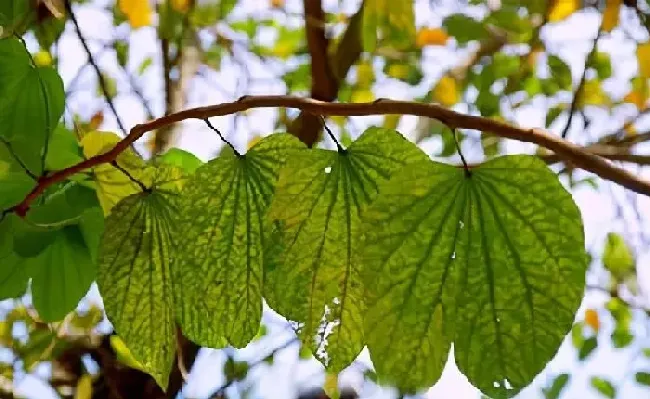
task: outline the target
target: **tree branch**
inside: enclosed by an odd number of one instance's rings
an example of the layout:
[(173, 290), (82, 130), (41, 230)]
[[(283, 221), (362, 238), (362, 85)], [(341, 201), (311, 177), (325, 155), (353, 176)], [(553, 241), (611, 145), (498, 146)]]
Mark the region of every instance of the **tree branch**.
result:
[(537, 128), (527, 129), (514, 126), (500, 121), (478, 116), (462, 114), (436, 104), (382, 99), (369, 103), (330, 103), (307, 98), (282, 95), (270, 95), (266, 96), (246, 96), (237, 101), (189, 109), (134, 126), (128, 135), (107, 152), (90, 158), (70, 167), (52, 173), (40, 179), (38, 184), (24, 199), (21, 203), (10, 210), (24, 217), (32, 202), (50, 186), (86, 169), (110, 162), (146, 133), (179, 122), (190, 119), (204, 120), (211, 117), (228, 115), (256, 108), (295, 108), (313, 115), (332, 116), (360, 116), (397, 114), (427, 117), (437, 119), (451, 128), (459, 128), (490, 132), (494, 135), (523, 142), (533, 143), (552, 151), (565, 160), (604, 179), (617, 183), (635, 192), (650, 196), (650, 182), (624, 169), (611, 164), (607, 160), (553, 134)]
[(109, 94), (107, 84), (101, 71), (93, 56), (86, 40), (82, 33), (76, 17), (72, 9), (70, 0), (65, 0), (65, 7), (75, 28), (76, 33), (88, 58), (88, 61), (96, 73), (100, 88), (109, 107), (114, 115), (119, 129), (125, 134), (128, 132), (125, 126), (118, 114), (115, 106)]
[[(324, 24), (306, 23), (306, 31), (310, 54), (312, 58), (312, 97), (322, 101), (330, 102), (336, 100), (341, 80), (345, 79), (350, 68), (358, 59), (362, 51), (361, 31), (363, 3), (357, 13), (353, 15), (331, 59), (328, 55), (328, 41), (325, 36), (324, 23), (324, 15), (320, 0), (304, 0), (306, 20), (321, 19)], [(317, 142), (323, 127), (323, 120), (317, 115), (302, 112), (288, 127), (289, 132), (293, 134), (310, 147)]]

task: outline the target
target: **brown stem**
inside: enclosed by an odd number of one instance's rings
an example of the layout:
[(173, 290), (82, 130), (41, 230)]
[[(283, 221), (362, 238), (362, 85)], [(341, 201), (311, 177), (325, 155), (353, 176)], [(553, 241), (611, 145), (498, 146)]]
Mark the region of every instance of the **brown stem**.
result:
[(267, 96), (246, 96), (236, 101), (189, 109), (134, 126), (127, 136), (106, 153), (100, 154), (67, 168), (52, 173), (40, 179), (39, 183), (24, 199), (21, 203), (11, 209), (19, 215), (24, 216), (32, 203), (38, 197), (50, 186), (86, 169), (112, 161), (132, 144), (146, 133), (188, 119), (204, 120), (211, 117), (228, 115), (256, 108), (294, 108), (314, 115), (333, 116), (360, 116), (398, 114), (420, 116), (437, 119), (451, 128), (458, 128), (488, 131), (498, 136), (523, 142), (533, 143), (552, 151), (565, 160), (604, 179), (615, 182), (635, 192), (650, 196), (650, 182), (622, 168), (612, 165), (609, 161), (555, 135), (538, 128), (527, 129), (513, 126), (503, 122), (479, 116), (462, 114), (436, 104), (382, 99), (369, 103), (330, 103), (307, 98), (282, 95), (269, 95)]

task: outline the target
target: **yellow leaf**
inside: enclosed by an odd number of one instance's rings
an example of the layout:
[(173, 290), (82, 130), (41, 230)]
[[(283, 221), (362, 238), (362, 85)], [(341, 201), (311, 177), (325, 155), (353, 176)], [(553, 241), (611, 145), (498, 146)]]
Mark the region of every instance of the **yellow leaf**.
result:
[(443, 105), (450, 107), (457, 103), (459, 99), (459, 96), (456, 84), (456, 80), (452, 77), (447, 74), (440, 79), (436, 85), (433, 90), (433, 99)]
[(249, 150), (262, 139), (259, 135), (256, 135), (249, 140), (247, 146), (247, 150)]
[(83, 374), (78, 381), (75, 394), (74, 399), (91, 399), (93, 390), (92, 385), (92, 377), (88, 374)]
[(46, 66), (51, 66), (52, 62), (52, 58), (49, 52), (47, 51), (39, 51), (38, 53), (34, 55), (34, 62), (37, 66), (48, 67)]
[(328, 397), (332, 399), (338, 399), (340, 395), (338, 387), (338, 374), (326, 373), (325, 381), (323, 389)]
[(449, 37), (447, 33), (443, 29), (439, 28), (424, 28), (419, 30), (416, 37), (416, 46), (420, 48), (429, 45), (445, 45)]
[(578, 104), (581, 108), (587, 105), (605, 105), (610, 103), (610, 100), (608, 96), (601, 87), (601, 83), (597, 79), (594, 79), (586, 81), (580, 94), (578, 100)]
[(356, 90), (352, 92), (351, 97), (351, 102), (356, 103), (364, 103), (371, 102), (375, 99), (374, 97), (374, 93), (370, 90), (365, 89), (361, 90)]
[(374, 73), (372, 65), (368, 62), (361, 62), (357, 67), (357, 81), (358, 85), (364, 88), (368, 88), (372, 83), (374, 79)]
[(650, 42), (646, 42), (638, 45), (636, 53), (638, 62), (639, 74), (642, 77), (646, 78), (650, 78)]
[(280, 8), (284, 6), (284, 4), (285, 0), (271, 0), (271, 6), (274, 8)]
[(180, 13), (184, 13), (188, 11), (189, 7), (190, 0), (169, 0), (171, 1), (171, 5), (173, 9)]
[(112, 335), (110, 338), (110, 343), (112, 347), (116, 354), (118, 360), (124, 364), (130, 367), (142, 370), (144, 366), (133, 356), (131, 352), (125, 344), (123, 340), (116, 335)]
[(634, 136), (638, 133), (634, 125), (632, 124), (628, 124), (624, 125), (624, 130), (627, 136)]
[(549, 9), (548, 20), (550, 22), (555, 22), (560, 21), (565, 19), (573, 13), (578, 10), (580, 4), (580, 0), (552, 0), (552, 4)]
[(409, 66), (404, 64), (392, 64), (388, 67), (387, 71), (387, 75), (393, 78), (398, 79), (406, 79), (409, 73)]
[(606, 0), (606, 6), (603, 15), (601, 29), (606, 32), (610, 32), (618, 25), (619, 21), (619, 16), (622, 0)]
[(638, 92), (634, 91), (630, 91), (624, 98), (623, 101), (626, 103), (634, 104), (637, 108), (642, 109), (644, 106), (646, 101)]
[(124, 13), (127, 17), (131, 26), (135, 29), (150, 25), (152, 17), (152, 9), (149, 0), (119, 0), (118, 4), (120, 11)]
[(585, 313), (585, 324), (591, 327), (594, 331), (598, 332), (600, 324), (599, 320), (599, 316), (597, 311), (593, 309), (587, 309)]

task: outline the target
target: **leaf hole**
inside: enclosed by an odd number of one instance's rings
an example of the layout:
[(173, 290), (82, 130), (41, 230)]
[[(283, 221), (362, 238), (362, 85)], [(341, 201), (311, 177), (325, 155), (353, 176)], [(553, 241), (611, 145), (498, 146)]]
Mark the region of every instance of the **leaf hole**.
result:
[(493, 384), (494, 388), (500, 388), (500, 383), (497, 381), (496, 380)]
[(513, 389), (513, 388), (509, 381), (507, 380), (509, 379), (504, 379), (504, 380), (503, 384), (506, 389), (509, 390)]
[(332, 169), (329, 165), (327, 168), (326, 166), (324, 170), (325, 174), (330, 174)]
[(456, 257), (456, 252), (454, 251), (451, 255), (451, 259), (455, 259)]

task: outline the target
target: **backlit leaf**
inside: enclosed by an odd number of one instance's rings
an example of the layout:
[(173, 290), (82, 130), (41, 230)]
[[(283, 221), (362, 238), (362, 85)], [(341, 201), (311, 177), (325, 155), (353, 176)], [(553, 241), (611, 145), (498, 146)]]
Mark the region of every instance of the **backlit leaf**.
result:
[(382, 43), (389, 47), (400, 49), (405, 49), (412, 48), (416, 37), (414, 7), (413, 2), (405, 1), (368, 0), (363, 3), (363, 28), (362, 32), (363, 38), (363, 49), (370, 52), (374, 51), (380, 38)]
[(613, 399), (616, 397), (616, 389), (613, 384), (609, 381), (603, 378), (599, 377), (592, 377), (590, 381), (592, 387), (596, 389), (599, 393), (608, 398)]
[(426, 159), (425, 155), (396, 131), (378, 128), (369, 128), (344, 152), (316, 149), (302, 152), (289, 159), (280, 174), (276, 193), (269, 211), (269, 217), (281, 223), (283, 250), (276, 267), (270, 274), (265, 296), (270, 306), (294, 322), (303, 345), (310, 348), (317, 358), (332, 372), (340, 371), (356, 358), (364, 344), (362, 328), (363, 300), (363, 288), (358, 263), (353, 263), (353, 255), (359, 248), (361, 234), (361, 215), (376, 194), (378, 184), (388, 179), (395, 170), (414, 161)]
[(456, 80), (452, 77), (448, 75), (443, 75), (432, 90), (433, 99), (443, 105), (450, 107), (456, 104), (459, 100), (459, 95), (457, 87)]
[(111, 298), (105, 302), (105, 311), (116, 331), (145, 371), (153, 376), (159, 385), (165, 389), (173, 360), (175, 344), (174, 299), (170, 265), (176, 253), (178, 234), (176, 223), (177, 214), (178, 187), (173, 183), (180, 174), (180, 170), (169, 168), (159, 168), (152, 192), (139, 192), (120, 200), (106, 220), (106, 231), (102, 239), (97, 282), (103, 298)]
[(622, 236), (616, 233), (610, 232), (607, 235), (603, 252), (603, 265), (616, 279), (621, 280), (628, 274), (634, 271), (635, 265), (636, 264), (634, 255)]
[(474, 385), (490, 396), (511, 397), (528, 385), (554, 355), (571, 327), (584, 291), (586, 262), (581, 216), (577, 207), (550, 169), (535, 156), (505, 156), (487, 162), (472, 170), (468, 178), (462, 168), (431, 162), (422, 162), (403, 169), (379, 187), (380, 194), (365, 215), (363, 230), (366, 236), (360, 262), (365, 266), (364, 281), (368, 282), (365, 334), (375, 368), (381, 378), (411, 392), (432, 385), (441, 375), (453, 339), (456, 364)]
[(244, 155), (238, 156), (230, 151), (198, 168), (187, 184), (180, 205), (182, 218), (179, 222), (179, 247), (184, 249), (174, 270), (181, 274), (176, 280), (182, 283), (182, 305), (178, 309), (183, 331), (190, 339), (205, 346), (220, 347), (225, 337), (232, 346), (244, 347), (258, 333), (262, 312), (263, 271), (264, 251), (270, 238), (265, 234), (271, 227), (263, 218), (271, 200), (279, 170), (290, 153), (305, 148), (295, 137), (288, 134), (275, 134), (263, 139)]

